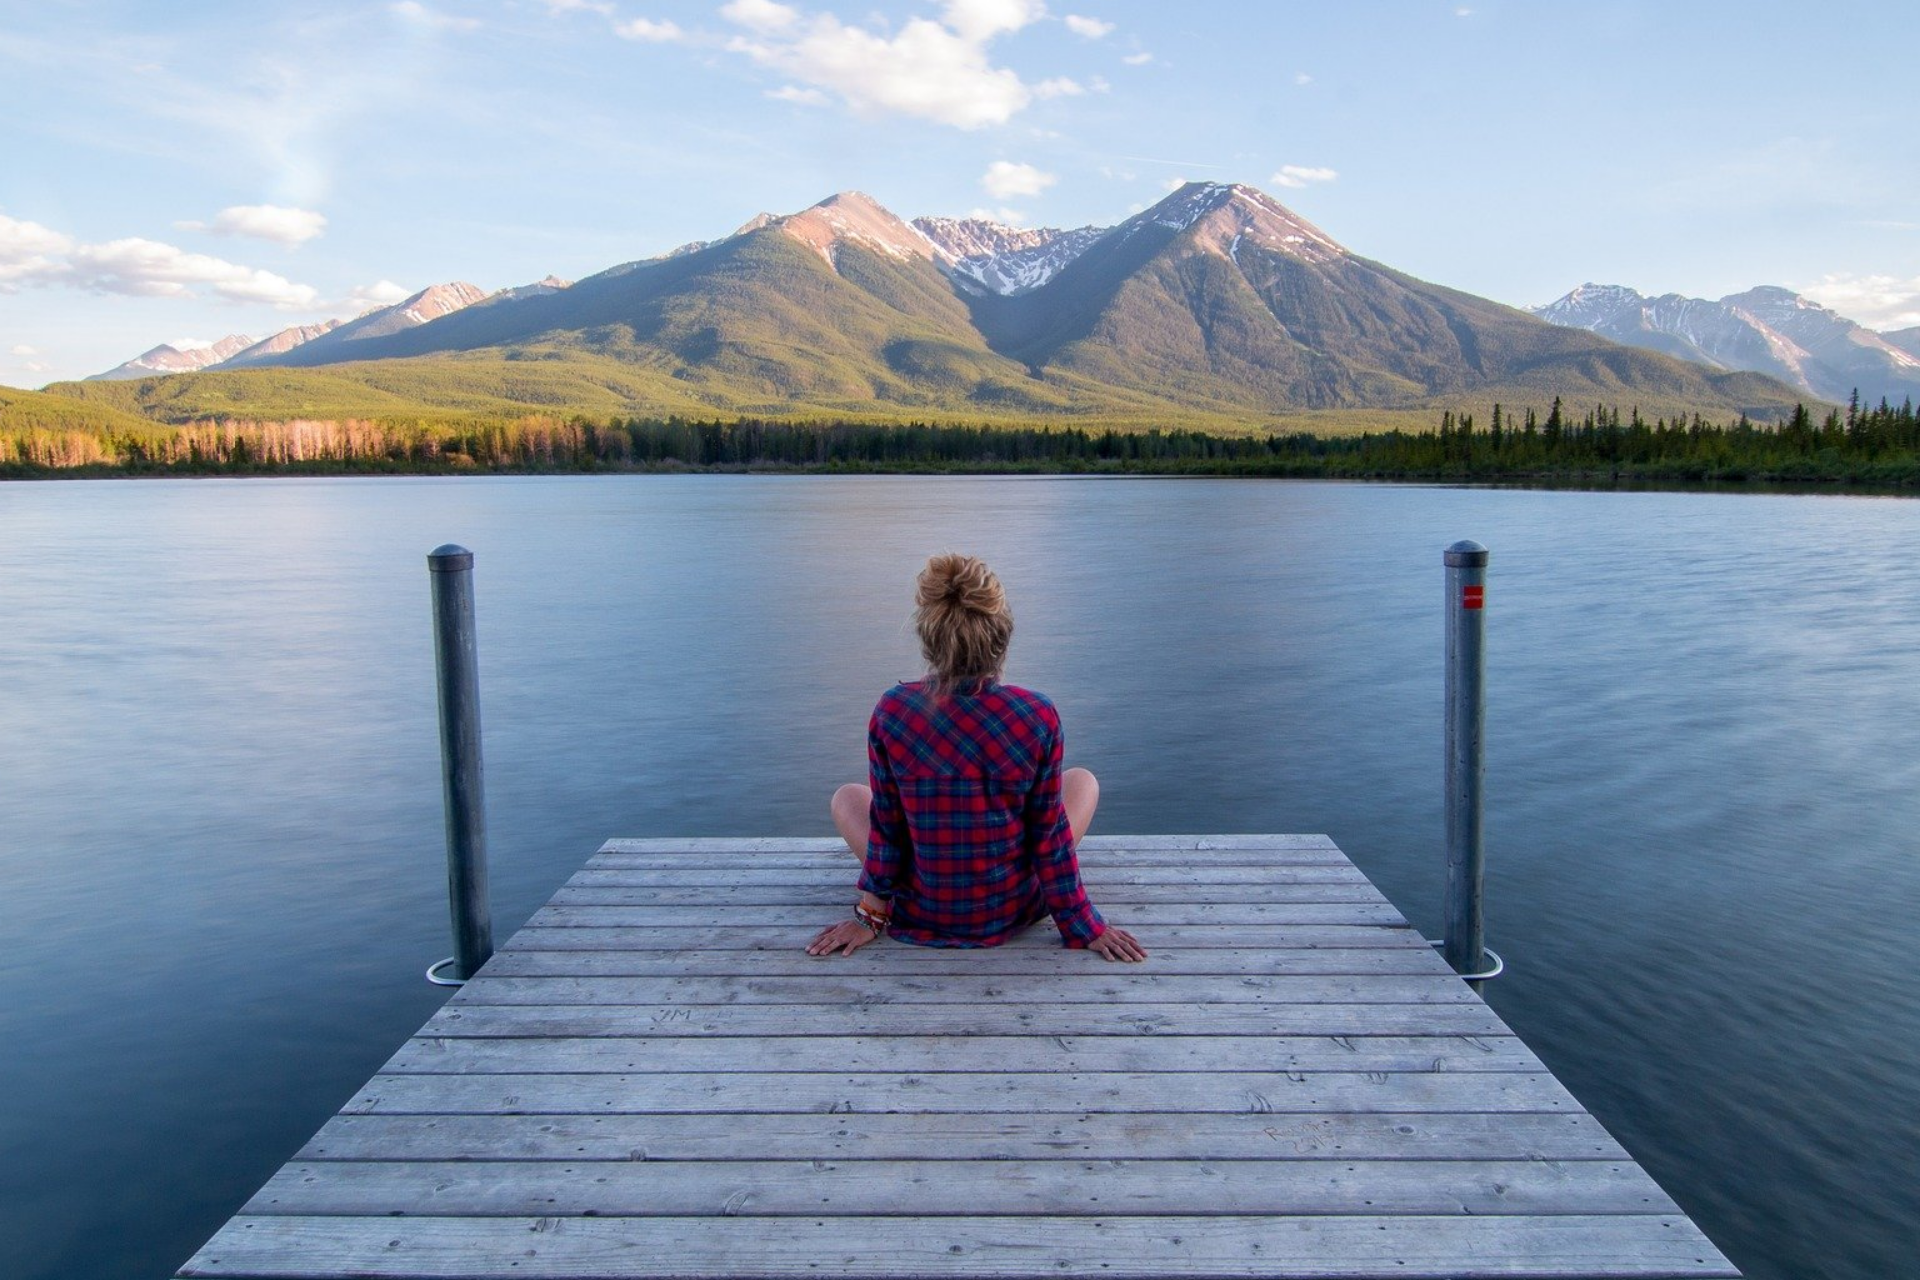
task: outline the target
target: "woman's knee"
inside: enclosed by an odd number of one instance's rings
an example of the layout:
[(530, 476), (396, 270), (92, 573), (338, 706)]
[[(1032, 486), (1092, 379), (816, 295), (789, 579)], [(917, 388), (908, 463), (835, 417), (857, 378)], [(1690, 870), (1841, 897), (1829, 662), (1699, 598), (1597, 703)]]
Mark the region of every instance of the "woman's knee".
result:
[(1076, 766), (1065, 770), (1062, 776), (1063, 791), (1073, 792), (1089, 801), (1097, 801), (1100, 789), (1097, 777), (1088, 769)]
[(848, 814), (857, 814), (864, 817), (868, 811), (873, 793), (867, 786), (857, 783), (847, 783), (838, 788), (831, 799), (830, 808), (835, 815)]

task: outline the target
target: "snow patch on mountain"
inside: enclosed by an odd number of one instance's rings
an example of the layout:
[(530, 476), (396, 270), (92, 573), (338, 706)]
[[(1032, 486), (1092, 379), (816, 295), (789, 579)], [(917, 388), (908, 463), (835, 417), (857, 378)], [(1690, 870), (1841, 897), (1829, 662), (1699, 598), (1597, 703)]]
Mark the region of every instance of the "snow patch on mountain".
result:
[(161, 344), (110, 370), (87, 377), (85, 381), (108, 380), (125, 380), (169, 374), (195, 371), (219, 364), (251, 346), (254, 340), (245, 335), (229, 335), (211, 344)]
[(526, 285), (504, 288), (486, 296), (477, 305), (489, 305), (551, 294), (571, 287), (572, 282), (550, 274), (540, 280)]
[(1629, 287), (1587, 283), (1548, 305), (1530, 309), (1541, 319), (1726, 370), (1747, 370), (1777, 376), (1815, 397), (1841, 402), (1856, 390), (1870, 402), (1885, 396), (1896, 401), (1920, 389), (1920, 356), (1791, 290), (1766, 285), (1711, 301), (1672, 293), (1650, 298)]
[(815, 251), (837, 272), (837, 254), (843, 244), (853, 243), (900, 260), (935, 259), (938, 251), (926, 236), (863, 193), (851, 190), (831, 196), (806, 210), (768, 222)]
[(236, 353), (222, 364), (237, 367), (268, 357), (281, 354), (307, 342), (331, 332), (343, 322), (336, 319), (319, 324), (289, 327)]
[(1003, 297), (1026, 293), (1043, 286), (1108, 230), (1091, 226), (1070, 230), (1051, 228), (1019, 228), (985, 219), (961, 219), (922, 217), (910, 224), (932, 243), (942, 264), (957, 281), (969, 281)]
[(1249, 243), (1308, 262), (1323, 263), (1347, 257), (1348, 251), (1323, 231), (1257, 189), (1243, 184), (1189, 183), (1120, 227), (1122, 234), (1130, 236), (1147, 227), (1156, 226), (1182, 233), (1191, 231), (1201, 246), (1214, 250), (1238, 264), (1241, 246)]

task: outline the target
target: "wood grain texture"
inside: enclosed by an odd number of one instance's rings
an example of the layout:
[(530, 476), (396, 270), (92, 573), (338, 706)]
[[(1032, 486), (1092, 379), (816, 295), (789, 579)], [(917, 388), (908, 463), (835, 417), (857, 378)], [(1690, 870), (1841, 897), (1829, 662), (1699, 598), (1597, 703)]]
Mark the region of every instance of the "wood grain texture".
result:
[[(1514, 1036), (1364, 1036), (1342, 1037), (1224, 1036), (944, 1036), (795, 1036), (784, 1037), (776, 1052), (781, 1070), (798, 1073), (860, 1071), (894, 1072), (924, 1070), (935, 1063), (942, 1072), (1003, 1074), (1013, 1070), (1105, 1072), (1118, 1071), (1545, 1071), (1538, 1059)], [(511, 1021), (487, 1031), (470, 1018), (449, 1028), (451, 1034), (415, 1037), (383, 1069), (390, 1074), (589, 1073), (652, 1071), (727, 1073), (754, 1069), (760, 1059), (726, 1038), (514, 1036)]]
[(778, 1053), (778, 1040), (798, 1035), (960, 1036), (1018, 1034), (1044, 1036), (1209, 1035), (1356, 1036), (1379, 1035), (1508, 1035), (1512, 1033), (1484, 1003), (1259, 1005), (1243, 1004), (1008, 1005), (983, 1007), (952, 1004), (685, 1005), (493, 1005), (478, 1002), (484, 990), (458, 1005), (449, 1005), (425, 1025), (427, 1035), (448, 1034), (453, 1023), (500, 1027), (510, 1018), (523, 1034), (578, 1036), (624, 1035), (719, 1036), (769, 1041), (742, 1052)]
[(910, 1160), (938, 1151), (944, 1158), (984, 1160), (1131, 1159), (1150, 1149), (1164, 1160), (1527, 1160), (1548, 1162), (1627, 1159), (1627, 1154), (1592, 1116), (1575, 1111), (1562, 1113), (1352, 1113), (1278, 1116), (1253, 1113), (1070, 1113), (1047, 1116), (934, 1114), (830, 1115), (423, 1115), (345, 1114), (336, 1116), (297, 1154), (300, 1160), (736, 1160), (744, 1152), (761, 1159)]
[(925, 1113), (1038, 1115), (1095, 1112), (1244, 1112), (1256, 1114), (1456, 1111), (1488, 1113), (1578, 1111), (1578, 1105), (1552, 1075), (1539, 1073), (1331, 1072), (1212, 1072), (796, 1073), (764, 1070), (722, 1074), (650, 1072), (570, 1074), (378, 1074), (341, 1109), (346, 1113), (645, 1114)]
[(419, 1277), (437, 1280), (674, 1280), (697, 1275), (748, 1280), (795, 1280), (821, 1274), (883, 1280), (959, 1277), (1001, 1280), (1054, 1275), (1079, 1280), (1369, 1280), (1385, 1276), (1558, 1278), (1738, 1276), (1690, 1222), (1679, 1215), (1399, 1216), (1249, 1216), (1060, 1218), (1041, 1230), (1027, 1217), (940, 1218), (889, 1231), (898, 1220), (875, 1217), (757, 1219), (736, 1217), (618, 1218), (546, 1215), (526, 1218), (241, 1216), (228, 1225), (180, 1273), (188, 1277), (277, 1277), (350, 1276), (387, 1280)]
[[(497, 953), (485, 969), (488, 977), (771, 977), (843, 972), (872, 975), (881, 962), (886, 973), (906, 980), (930, 974), (992, 976), (1001, 978), (1077, 975), (1106, 963), (1086, 952), (1057, 946), (1012, 946), (966, 951), (887, 943), (884, 948), (869, 947), (848, 958), (807, 956), (798, 944), (782, 950), (723, 950), (680, 953), (629, 950), (547, 951), (518, 948)], [(1434, 948), (1156, 948), (1147, 966), (1154, 975), (1239, 977), (1329, 975), (1452, 975)]]
[[(801, 949), (824, 926), (844, 917), (846, 913), (823, 911), (790, 925), (696, 927), (681, 923), (650, 926), (554, 927), (531, 925), (520, 930), (501, 949), (670, 951), (675, 952), (737, 950), (781, 951)], [(1216, 925), (1155, 925), (1147, 932), (1135, 927), (1123, 907), (1111, 911), (1112, 922), (1132, 929), (1149, 949), (1181, 947), (1206, 948), (1427, 948), (1429, 943), (1409, 928), (1383, 925), (1238, 925), (1229, 929)], [(995, 950), (1023, 947), (1061, 949), (1061, 937), (1051, 924), (1043, 921)], [(882, 956), (907, 944), (889, 943), (867, 947), (853, 958), (878, 965)]]
[(1152, 955), (1136, 967), (1067, 948), (1046, 922), (993, 949), (947, 949), (880, 941), (846, 957), (806, 957), (805, 942), (846, 913), (858, 864), (835, 838), (676, 838), (609, 841), (179, 1273), (183, 1276), (495, 1280), (789, 1280), (826, 1276), (897, 1280), (1285, 1280), (1289, 1277), (1726, 1277), (1738, 1272), (1326, 836), (1091, 836), (1080, 848), (1088, 889), (1109, 919), (1138, 933)]
[(1051, 1007), (1163, 1003), (1296, 1005), (1317, 1004), (1479, 1004), (1479, 998), (1454, 975), (1172, 976), (1145, 971), (1149, 966), (1093, 962), (1081, 973), (1029, 976), (1010, 981), (999, 976), (948, 972), (905, 975), (855, 973), (826, 961), (811, 973), (798, 975), (715, 977), (494, 977), (462, 993), (458, 1005), (522, 1004), (548, 1007), (585, 1004), (810, 1005), (1039, 1005)]
[(851, 1213), (920, 1219), (980, 1215), (1083, 1217), (1121, 1213), (1213, 1215), (1266, 1214), (1672, 1214), (1678, 1208), (1637, 1165), (1630, 1162), (1329, 1161), (1113, 1159), (1033, 1162), (922, 1158), (903, 1160), (574, 1161), (527, 1168), (514, 1161), (436, 1162), (295, 1162), (282, 1169), (242, 1210), (250, 1214), (535, 1216), (539, 1215), (800, 1217)]

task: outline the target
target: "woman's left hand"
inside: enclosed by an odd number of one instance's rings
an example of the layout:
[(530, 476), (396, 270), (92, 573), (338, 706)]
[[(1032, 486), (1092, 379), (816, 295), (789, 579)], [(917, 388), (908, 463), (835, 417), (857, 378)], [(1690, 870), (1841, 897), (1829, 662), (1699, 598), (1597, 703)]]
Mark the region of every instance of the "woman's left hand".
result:
[(860, 920), (856, 919), (839, 923), (822, 930), (806, 948), (807, 955), (828, 956), (838, 953), (846, 956), (879, 936)]

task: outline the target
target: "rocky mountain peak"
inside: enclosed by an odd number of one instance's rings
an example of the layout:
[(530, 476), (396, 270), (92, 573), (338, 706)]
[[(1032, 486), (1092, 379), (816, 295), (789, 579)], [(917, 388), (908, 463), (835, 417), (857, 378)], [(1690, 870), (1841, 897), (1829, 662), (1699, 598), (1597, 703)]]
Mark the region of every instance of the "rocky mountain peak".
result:
[(937, 256), (934, 245), (925, 235), (860, 191), (840, 192), (801, 212), (776, 219), (770, 223), (819, 253), (831, 265), (835, 265), (837, 250), (841, 244), (849, 241), (903, 260), (917, 257), (930, 260)]
[(1183, 232), (1191, 230), (1197, 242), (1234, 260), (1245, 242), (1308, 261), (1323, 262), (1347, 256), (1347, 250), (1320, 229), (1253, 186), (1191, 181), (1131, 221), (1135, 226), (1156, 225)]
[(1609, 338), (1722, 369), (1750, 370), (1769, 374), (1824, 400), (1843, 401), (1856, 389), (1870, 402), (1884, 395), (1896, 401), (1920, 385), (1920, 359), (1891, 341), (1791, 290), (1777, 286), (1760, 286), (1716, 300), (1687, 297), (1673, 292), (1649, 298), (1627, 287), (1585, 284), (1545, 307), (1534, 308), (1534, 314), (1552, 323), (1585, 329)]
[(333, 319), (319, 324), (288, 327), (234, 354), (224, 363), (242, 365), (267, 357), (278, 355), (330, 332), (341, 325), (341, 320)]
[(420, 291), (398, 304), (399, 313), (416, 324), (424, 323), (483, 300), (488, 294), (468, 282), (456, 281), (431, 286)]
[(940, 262), (963, 289), (978, 286), (1007, 297), (1028, 292), (1043, 285), (1108, 230), (1091, 226), (1070, 230), (1054, 228), (1020, 228), (981, 218), (960, 219), (924, 217), (915, 219), (911, 225), (933, 244)]
[(250, 337), (236, 334), (226, 336), (214, 343), (203, 345), (189, 344), (185, 345), (161, 344), (108, 371), (88, 377), (86, 381), (131, 379), (165, 374), (191, 372), (218, 365), (254, 344)]

